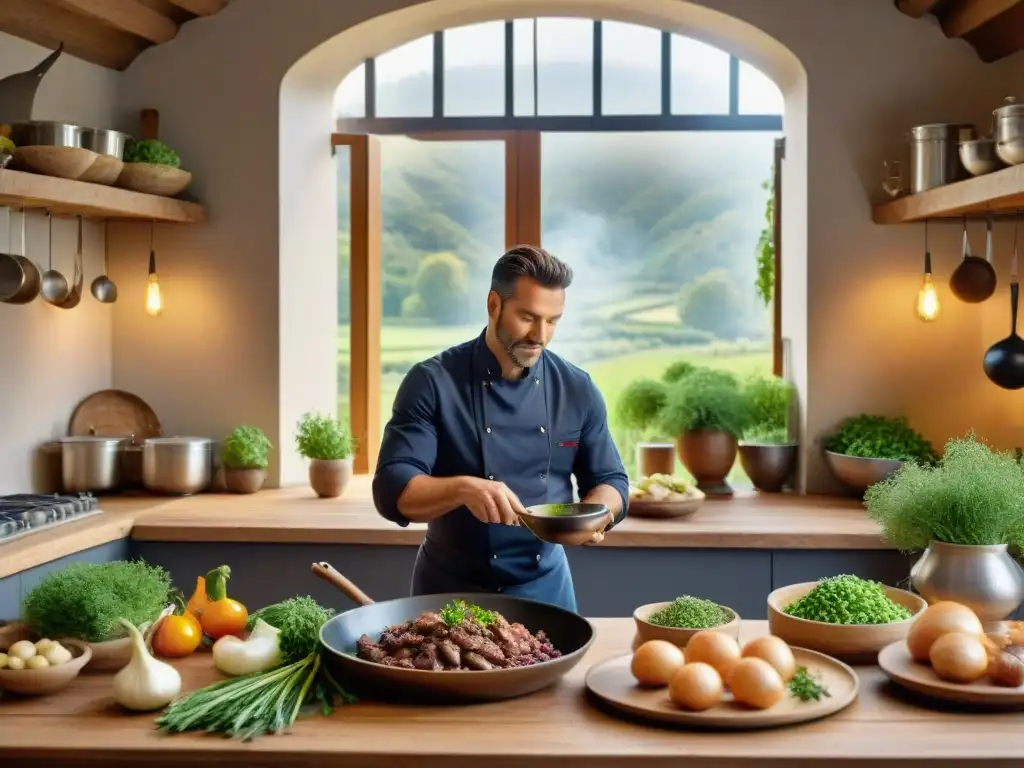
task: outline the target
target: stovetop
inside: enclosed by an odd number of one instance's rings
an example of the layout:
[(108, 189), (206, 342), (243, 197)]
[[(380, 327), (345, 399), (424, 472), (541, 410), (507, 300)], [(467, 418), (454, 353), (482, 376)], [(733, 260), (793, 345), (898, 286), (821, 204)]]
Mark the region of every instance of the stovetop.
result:
[(34, 532), (55, 527), (61, 524), (93, 515), (101, 512), (98, 500), (92, 494), (15, 494), (7, 496), (0, 496), (0, 543)]

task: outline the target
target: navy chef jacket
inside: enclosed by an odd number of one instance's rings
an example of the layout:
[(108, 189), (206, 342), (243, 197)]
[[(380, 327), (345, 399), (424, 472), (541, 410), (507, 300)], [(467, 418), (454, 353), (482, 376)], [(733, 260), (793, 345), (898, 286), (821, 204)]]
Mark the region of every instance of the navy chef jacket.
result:
[[(398, 509), (398, 500), (411, 478), (421, 475), (444, 477), (467, 475), (504, 482), (525, 505), (573, 502), (572, 474), (582, 498), (600, 483), (614, 487), (622, 497), (622, 510), (615, 523), (625, 516), (628, 506), (628, 478), (608, 429), (605, 402), (588, 374), (546, 350), (523, 379), (512, 381), (501, 378), (501, 368), (482, 335), (412, 367), (395, 397), (392, 419), (386, 425), (373, 482), (373, 498), (380, 515), (404, 527), (410, 523)], [(499, 592), (538, 600), (576, 611), (575, 594), (563, 546), (541, 542), (525, 527), (482, 523), (464, 506), (431, 520), (412, 575), (412, 595), (452, 592)]]

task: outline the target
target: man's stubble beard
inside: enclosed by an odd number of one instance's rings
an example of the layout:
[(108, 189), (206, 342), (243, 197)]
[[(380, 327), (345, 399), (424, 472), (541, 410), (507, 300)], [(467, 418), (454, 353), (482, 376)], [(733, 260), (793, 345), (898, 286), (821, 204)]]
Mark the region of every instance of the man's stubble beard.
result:
[(517, 352), (516, 346), (526, 340), (525, 338), (521, 339), (516, 339), (502, 329), (503, 306), (499, 313), (496, 325), (496, 337), (511, 361), (518, 367), (527, 369), (533, 366), (539, 359), (531, 361), (522, 359)]

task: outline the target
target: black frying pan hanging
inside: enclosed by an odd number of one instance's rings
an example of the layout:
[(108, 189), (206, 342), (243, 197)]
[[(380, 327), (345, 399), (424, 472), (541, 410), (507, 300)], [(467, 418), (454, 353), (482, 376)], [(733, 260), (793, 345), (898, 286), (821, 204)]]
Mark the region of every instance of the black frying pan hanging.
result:
[(991, 218), (988, 219), (986, 237), (986, 251), (988, 259), (969, 254), (969, 247), (966, 215), (963, 224), (963, 259), (953, 272), (950, 279), (950, 289), (955, 296), (966, 303), (980, 303), (992, 296), (996, 288), (997, 280), (996, 274), (991, 262)]
[(998, 386), (1005, 389), (1014, 390), (1024, 388), (1024, 341), (1016, 332), (1019, 293), (1018, 272), (1018, 256), (1017, 239), (1019, 222), (1015, 219), (1014, 248), (1011, 264), (1010, 292), (1011, 300), (1011, 334), (995, 344), (986, 352), (983, 362), (983, 367), (989, 379)]
[[(358, 697), (409, 700), (415, 703), (470, 702), (494, 701), (524, 696), (554, 684), (572, 669), (587, 652), (595, 636), (594, 626), (583, 617), (557, 606), (502, 594), (437, 594), (402, 598), (376, 603), (327, 562), (312, 564), (312, 572), (338, 588), (360, 606), (331, 618), (321, 627), (320, 640), (325, 650), (324, 661), (337, 680)], [(355, 655), (357, 641), (365, 634), (376, 640), (384, 629), (416, 618), (424, 611), (436, 612), (456, 598), (499, 613), (510, 622), (520, 622), (533, 633), (543, 630), (562, 656), (529, 666), (481, 671), (456, 670), (434, 671), (387, 666), (362, 659)]]

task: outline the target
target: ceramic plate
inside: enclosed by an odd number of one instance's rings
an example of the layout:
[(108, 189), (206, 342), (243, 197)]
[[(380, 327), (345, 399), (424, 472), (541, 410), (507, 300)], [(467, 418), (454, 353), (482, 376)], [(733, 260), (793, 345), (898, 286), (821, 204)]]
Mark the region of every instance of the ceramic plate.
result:
[(991, 706), (1024, 706), (1024, 686), (1013, 688), (992, 685), (986, 678), (972, 684), (960, 684), (941, 680), (929, 666), (914, 662), (905, 641), (898, 641), (887, 646), (879, 653), (878, 664), (885, 674), (898, 685), (925, 696), (951, 702)]
[(642, 498), (629, 500), (629, 515), (641, 518), (676, 518), (685, 517), (693, 514), (698, 510), (705, 499), (705, 494), (696, 487), (690, 487), (686, 493), (687, 499), (676, 501), (655, 501)]

